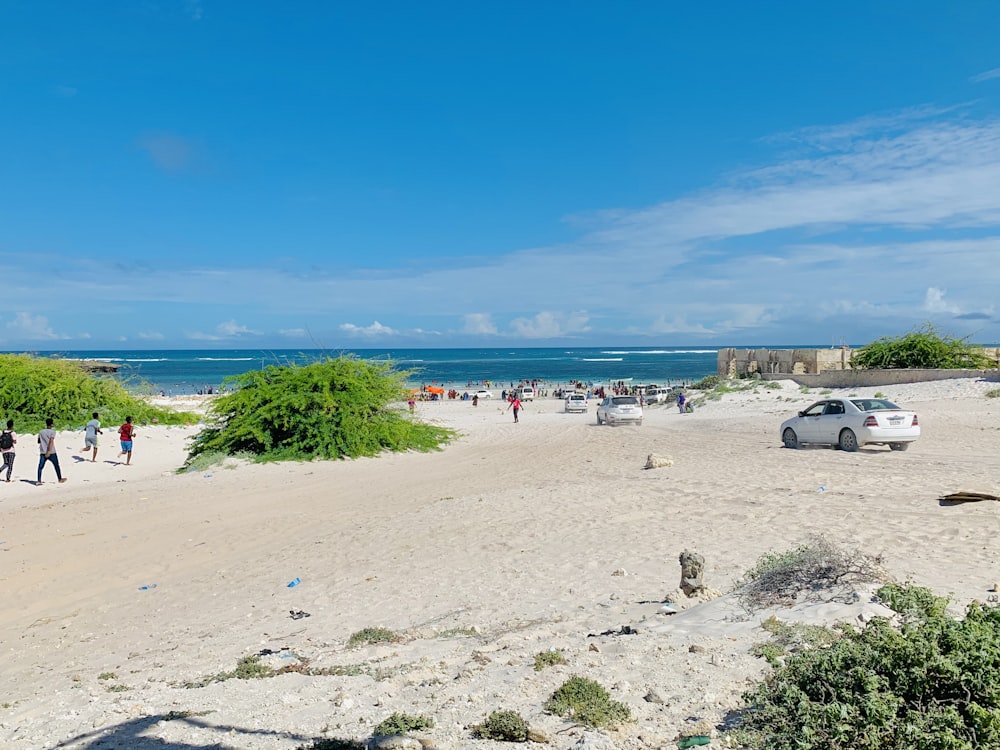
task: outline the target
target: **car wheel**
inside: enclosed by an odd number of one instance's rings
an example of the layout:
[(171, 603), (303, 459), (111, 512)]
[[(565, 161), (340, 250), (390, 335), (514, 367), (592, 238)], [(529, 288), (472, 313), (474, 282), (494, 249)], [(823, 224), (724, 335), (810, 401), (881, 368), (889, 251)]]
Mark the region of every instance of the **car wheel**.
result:
[(784, 447), (791, 449), (797, 449), (799, 446), (799, 442), (796, 434), (791, 427), (785, 429), (782, 436)]
[(637, 426), (641, 426), (642, 424), (642, 420), (641, 417), (638, 421), (637, 419)]
[(900, 443), (889, 443), (889, 446), (892, 451), (906, 451), (909, 447), (910, 443), (906, 442)]
[(840, 449), (849, 452), (853, 452), (857, 450), (859, 446), (855, 433), (850, 429), (845, 429), (840, 433), (839, 442)]
[(602, 425), (603, 422), (602, 421), (601, 415), (598, 413), (596, 417), (596, 420), (598, 425)]

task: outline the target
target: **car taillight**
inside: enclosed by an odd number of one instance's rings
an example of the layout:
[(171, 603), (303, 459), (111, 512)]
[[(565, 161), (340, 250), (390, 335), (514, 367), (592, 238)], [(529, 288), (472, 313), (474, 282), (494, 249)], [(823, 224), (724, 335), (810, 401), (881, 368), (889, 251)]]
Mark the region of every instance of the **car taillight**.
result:
[(917, 426), (919, 425), (918, 420), (918, 418), (916, 414), (914, 414), (913, 417), (912, 421), (911, 426)]
[(865, 427), (878, 427), (878, 421), (874, 415), (870, 415), (865, 419), (864, 424)]

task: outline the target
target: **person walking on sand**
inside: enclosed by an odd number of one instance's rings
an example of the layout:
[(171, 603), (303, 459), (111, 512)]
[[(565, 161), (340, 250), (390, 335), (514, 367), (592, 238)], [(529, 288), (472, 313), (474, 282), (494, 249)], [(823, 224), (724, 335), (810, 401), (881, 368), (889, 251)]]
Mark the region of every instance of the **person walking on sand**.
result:
[(0, 452), (3, 458), (3, 466), (6, 470), (6, 482), (10, 483), (15, 456), (15, 446), (17, 442), (17, 436), (14, 430), (14, 420), (8, 419), (6, 423), (6, 428), (0, 434)]
[(511, 397), (508, 408), (508, 410), (513, 410), (514, 423), (519, 423), (519, 412), (522, 406), (520, 399), (516, 396)]
[(98, 450), (98, 442), (97, 435), (104, 434), (100, 428), (99, 416), (98, 412), (93, 412), (91, 420), (86, 423), (85, 446), (81, 449), (81, 453), (86, 453), (92, 449), (92, 454), (91, 462), (96, 462), (96, 457)]
[(59, 483), (63, 483), (67, 480), (62, 476), (55, 444), (56, 433), (53, 427), (53, 418), (46, 418), (46, 428), (40, 431), (37, 438), (40, 452), (39, 464), (38, 465), (36, 486), (42, 486), (42, 472), (46, 462), (51, 462), (55, 469), (57, 477)]
[(130, 465), (132, 455), (133, 443), (133, 437), (135, 433), (131, 416), (127, 416), (124, 423), (117, 429), (120, 436), (121, 451), (118, 457), (126, 456), (126, 465)]

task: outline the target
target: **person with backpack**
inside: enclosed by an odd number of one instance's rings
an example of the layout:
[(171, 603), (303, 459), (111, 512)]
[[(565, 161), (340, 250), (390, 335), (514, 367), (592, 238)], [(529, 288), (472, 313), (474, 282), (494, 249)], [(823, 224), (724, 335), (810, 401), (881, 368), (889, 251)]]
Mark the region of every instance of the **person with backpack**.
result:
[(54, 419), (50, 418), (46, 418), (46, 428), (40, 431), (37, 438), (40, 452), (39, 464), (38, 465), (36, 486), (42, 486), (42, 472), (46, 462), (51, 462), (54, 466), (59, 483), (63, 483), (67, 480), (62, 476), (55, 444), (56, 432), (53, 428)]
[(89, 452), (92, 448), (92, 455), (91, 462), (96, 462), (96, 457), (98, 450), (98, 442), (97, 435), (104, 434), (100, 428), (99, 416), (98, 412), (93, 412), (91, 420), (87, 422), (86, 426), (85, 441), (85, 447), (81, 448), (81, 453)]
[(0, 452), (3, 458), (3, 466), (6, 470), (6, 482), (9, 483), (11, 479), (15, 455), (15, 446), (17, 442), (17, 437), (14, 431), (14, 420), (8, 419), (6, 423), (6, 428), (0, 434)]

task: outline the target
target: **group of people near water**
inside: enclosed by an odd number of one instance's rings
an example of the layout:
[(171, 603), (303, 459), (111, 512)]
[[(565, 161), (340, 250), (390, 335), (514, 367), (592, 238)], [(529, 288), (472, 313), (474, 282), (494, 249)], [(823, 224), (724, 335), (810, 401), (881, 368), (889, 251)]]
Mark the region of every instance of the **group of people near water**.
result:
[[(47, 463), (52, 463), (59, 484), (68, 480), (62, 474), (56, 447), (56, 434), (53, 418), (47, 418), (45, 428), (39, 431), (36, 441), (39, 448), (39, 460), (37, 470), (36, 486), (42, 485), (43, 469)], [(5, 480), (8, 484), (11, 480), (19, 434), (14, 431), (15, 423), (13, 419), (7, 419), (6, 428), (0, 431), (0, 453), (3, 459), (3, 466), (0, 471), (6, 473)], [(98, 435), (103, 434), (98, 412), (94, 412), (85, 427), (84, 446), (78, 453), (90, 453), (92, 462), (96, 462), (98, 450)], [(125, 464), (130, 466), (135, 432), (131, 416), (127, 416), (124, 423), (117, 430), (120, 440), (121, 451), (118, 458), (125, 457)]]

